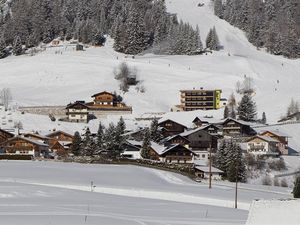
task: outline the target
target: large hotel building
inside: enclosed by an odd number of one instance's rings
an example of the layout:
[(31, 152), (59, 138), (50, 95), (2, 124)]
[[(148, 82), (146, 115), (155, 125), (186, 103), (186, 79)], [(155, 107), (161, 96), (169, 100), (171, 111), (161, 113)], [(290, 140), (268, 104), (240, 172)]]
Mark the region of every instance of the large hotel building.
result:
[(192, 89), (194, 90), (181, 90), (180, 92), (181, 102), (180, 106), (181, 110), (185, 111), (202, 110), (209, 110), (218, 109), (222, 107), (221, 104), (221, 95), (222, 91), (220, 90), (207, 90), (199, 89), (201, 90), (196, 90)]

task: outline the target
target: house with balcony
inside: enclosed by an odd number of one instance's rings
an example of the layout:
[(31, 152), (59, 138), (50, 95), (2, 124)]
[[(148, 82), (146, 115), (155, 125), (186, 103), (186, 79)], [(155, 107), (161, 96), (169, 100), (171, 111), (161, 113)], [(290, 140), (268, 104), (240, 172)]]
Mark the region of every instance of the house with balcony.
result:
[(280, 155), (280, 152), (278, 147), (279, 141), (268, 136), (266, 136), (257, 135), (250, 138), (246, 141), (246, 149), (248, 153), (258, 156), (260, 155), (267, 156), (276, 156)]
[(228, 118), (221, 124), (223, 128), (223, 135), (226, 136), (251, 136), (256, 135), (256, 131), (252, 128), (250, 124), (244, 121), (238, 120), (232, 118)]
[(73, 122), (82, 122), (87, 123), (88, 121), (88, 114), (89, 107), (86, 105), (84, 101), (77, 101), (74, 103), (69, 104), (66, 108), (67, 111), (66, 114), (68, 117), (68, 121)]
[(153, 160), (170, 163), (186, 164), (193, 163), (194, 159), (195, 153), (189, 149), (179, 144), (174, 144), (166, 146), (164, 145), (158, 144), (154, 142), (151, 142), (151, 147), (150, 145), (149, 151), (150, 159)]
[(16, 136), (0, 144), (0, 148), (1, 148), (3, 153), (9, 155), (25, 155), (34, 157), (38, 157), (47, 156), (49, 151), (49, 145), (36, 140), (20, 136)]
[(182, 111), (205, 110), (212, 110), (221, 108), (221, 95), (222, 91), (220, 90), (205, 90), (201, 88), (202, 89), (184, 90), (180, 90), (180, 107)]
[(288, 135), (285, 134), (279, 131), (271, 131), (267, 130), (269, 131), (265, 131), (260, 134), (261, 136), (265, 136), (270, 137), (280, 142), (277, 145), (279, 150), (282, 155), (287, 155), (289, 154), (288, 145)]
[(164, 120), (160, 120), (158, 126), (161, 128), (162, 134), (165, 137), (173, 136), (181, 133), (188, 129), (187, 128), (185, 125), (181, 124), (180, 123), (170, 119), (162, 119)]

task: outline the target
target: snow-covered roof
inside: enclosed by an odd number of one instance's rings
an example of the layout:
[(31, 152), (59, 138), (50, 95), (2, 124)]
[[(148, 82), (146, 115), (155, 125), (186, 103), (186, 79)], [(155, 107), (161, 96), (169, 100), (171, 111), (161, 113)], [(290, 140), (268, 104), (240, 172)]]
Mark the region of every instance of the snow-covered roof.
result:
[[(203, 171), (205, 173), (209, 173), (209, 166), (196, 166), (195, 168), (198, 170)], [(211, 172), (214, 173), (223, 173), (223, 171), (216, 168), (215, 167), (211, 167)]]
[(6, 143), (12, 140), (17, 139), (21, 139), (28, 142), (33, 144), (35, 145), (47, 147), (50, 145), (43, 143), (43, 142), (28, 138), (21, 136), (16, 136), (2, 143)]
[(194, 133), (198, 131), (204, 129), (201, 127), (198, 128), (186, 131), (182, 133), (179, 134), (184, 137), (189, 136), (189, 135)]
[(279, 141), (271, 137), (267, 136), (255, 135), (257, 136), (251, 137), (250, 140), (249, 138), (247, 142), (248, 142), (256, 138), (258, 138), (267, 142), (278, 142), (279, 144)]
[(63, 146), (65, 146), (71, 144), (73, 142), (67, 141), (57, 141)]
[(264, 130), (259, 132), (262, 134), (266, 132), (269, 132), (280, 137), (286, 137), (290, 136), (285, 133), (278, 130)]
[(135, 146), (142, 146), (142, 141), (128, 140), (127, 141), (128, 143)]
[(195, 127), (193, 122), (196, 117), (197, 117), (202, 121), (203, 121), (207, 122), (211, 124), (213, 123), (217, 123), (221, 122), (221, 119), (220, 110), (211, 110), (207, 111), (203, 110), (195, 110), (197, 111), (179, 112), (170, 112), (163, 115), (159, 122), (160, 123), (169, 119), (175, 122), (183, 125), (189, 128)]
[(151, 140), (151, 148), (159, 155), (161, 155), (165, 152), (166, 148), (164, 145), (161, 145), (155, 142), (152, 142)]

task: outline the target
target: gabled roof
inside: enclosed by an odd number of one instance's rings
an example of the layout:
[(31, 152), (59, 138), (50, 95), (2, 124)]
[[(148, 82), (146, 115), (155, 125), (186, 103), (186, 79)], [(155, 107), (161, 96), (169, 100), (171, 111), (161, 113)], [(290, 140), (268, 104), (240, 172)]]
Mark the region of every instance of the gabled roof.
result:
[(14, 134), (11, 133), (2, 129), (0, 129), (0, 132), (7, 134), (9, 136), (14, 137)]
[(23, 137), (30, 136), (35, 137), (42, 140), (46, 139), (50, 139), (52, 138), (47, 137), (46, 136), (35, 133), (27, 133), (23, 134), (25, 136)]
[(279, 143), (279, 141), (272, 138), (268, 136), (265, 136), (258, 135), (254, 136), (248, 139), (247, 142), (249, 142), (254, 139), (257, 138), (267, 142), (274, 142)]
[(194, 152), (187, 148), (186, 148), (183, 146), (179, 144), (177, 144), (166, 146), (161, 145), (151, 141), (151, 147), (157, 154), (161, 156), (162, 155), (180, 146), (191, 152), (192, 154), (197, 155)]
[(234, 119), (229, 117), (230, 118), (225, 119), (221, 124), (223, 125), (229, 121), (233, 121), (239, 124), (246, 126), (249, 126), (258, 125), (254, 122), (248, 122), (241, 120)]
[(209, 127), (212, 126), (218, 129), (219, 131), (220, 129), (220, 128), (213, 124), (209, 124), (207, 125), (201, 126), (200, 129), (201, 127), (203, 131), (204, 130)]
[(170, 121), (177, 124), (182, 126), (183, 127), (187, 128), (188, 127), (174, 120), (170, 119), (161, 119), (158, 124), (159, 125), (160, 125), (165, 122)]
[(98, 93), (97, 93), (92, 96), (93, 97), (95, 97), (102, 94), (108, 94), (112, 96), (115, 96), (113, 93), (105, 91), (103, 91)]
[[(208, 166), (197, 166), (194, 168), (205, 173), (209, 173), (210, 171)], [(224, 173), (223, 171), (218, 169), (219, 168), (211, 167), (211, 172), (214, 173)]]
[(83, 107), (88, 109), (89, 107), (84, 103), (80, 101), (76, 101), (76, 102), (68, 104), (66, 108), (67, 109), (72, 108), (77, 105), (79, 105)]
[(46, 135), (46, 137), (50, 137), (55, 136), (61, 133), (65, 135), (65, 136), (72, 137), (73, 139), (73, 135), (70, 134), (60, 130), (53, 132)]
[(211, 134), (204, 130), (204, 128), (207, 126), (203, 127), (205, 126), (202, 127), (198, 127), (198, 128), (186, 131), (178, 135), (180, 135), (184, 137), (188, 136), (199, 131), (204, 131), (202, 132), (208, 133), (206, 134), (213, 136)]
[(7, 143), (16, 139), (20, 139), (35, 145), (46, 147), (49, 147), (49, 145), (38, 141), (36, 141), (32, 139), (20, 136), (16, 136), (12, 138), (11, 138), (8, 140), (0, 144), (2, 145), (2, 146)]
[(273, 134), (274, 136), (283, 137), (290, 137), (288, 135), (284, 133), (277, 130), (275, 131), (271, 130), (267, 130), (262, 132), (261, 133), (260, 135), (264, 136), (264, 134), (269, 133)]
[(138, 147), (138, 146), (142, 146), (143, 142), (141, 141), (129, 140), (125, 141), (132, 145)]
[(170, 141), (177, 137), (179, 137), (187, 141), (187, 142), (191, 142), (186, 138), (184, 137), (179, 134), (171, 136), (165, 138), (160, 142), (164, 143)]

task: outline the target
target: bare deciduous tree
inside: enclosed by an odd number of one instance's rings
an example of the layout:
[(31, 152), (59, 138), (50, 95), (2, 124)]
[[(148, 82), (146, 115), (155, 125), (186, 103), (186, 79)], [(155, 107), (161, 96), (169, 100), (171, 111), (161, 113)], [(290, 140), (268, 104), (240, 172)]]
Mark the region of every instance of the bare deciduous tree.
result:
[(1, 101), (1, 102), (4, 106), (7, 111), (9, 105), (12, 100), (12, 96), (11, 92), (9, 88), (3, 88), (1, 91), (0, 95)]

